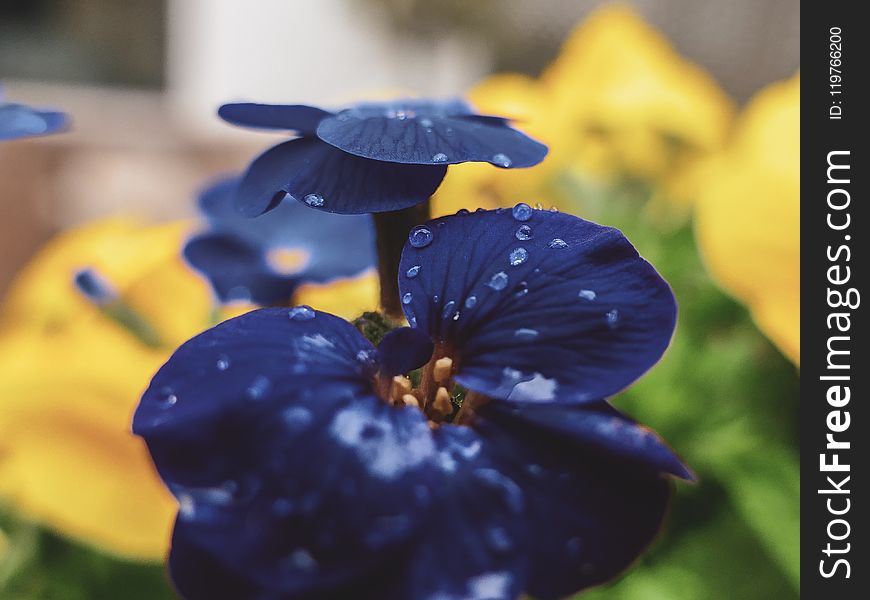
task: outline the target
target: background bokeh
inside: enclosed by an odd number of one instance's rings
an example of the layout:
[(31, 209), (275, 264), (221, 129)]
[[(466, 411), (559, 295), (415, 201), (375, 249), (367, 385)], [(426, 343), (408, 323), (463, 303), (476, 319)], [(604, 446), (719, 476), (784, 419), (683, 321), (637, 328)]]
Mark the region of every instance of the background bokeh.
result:
[[(326, 0), (304, 3), (279, 0), (37, 0), (0, 4), (0, 81), (9, 100), (62, 108), (73, 116), (73, 129), (59, 136), (0, 144), (0, 292), (7, 295), (0, 307), (0, 599), (156, 599), (173, 597), (159, 561), (171, 500), (133, 477), (146, 463), (140, 446), (108, 438), (126, 436), (125, 418), (165, 351), (140, 348), (118, 334), (70, 288), (69, 269), (98, 263), (173, 344), (208, 325), (209, 298), (204, 284), (185, 270), (176, 256), (188, 229), (174, 221), (194, 217), (194, 193), (215, 174), (239, 169), (274, 137), (224, 126), (214, 115), (219, 102), (238, 99), (336, 104), (359, 97), (390, 94), (468, 95), (479, 107), (517, 118), (517, 125), (551, 145), (551, 157), (536, 171), (453, 169), (436, 198), (437, 211), (538, 201), (621, 229), (673, 285), (682, 311), (675, 340), (662, 362), (614, 403), (661, 434), (699, 474), (699, 484), (678, 485), (672, 515), (659, 541), (624, 578), (582, 597), (605, 600), (786, 599), (799, 597), (799, 525), (797, 430), (799, 343), (796, 286), (799, 25), (798, 0), (641, 0), (619, 5), (581, 0), (518, 1)], [(359, 293), (352, 284), (325, 297), (312, 290), (310, 303), (351, 316), (366, 303), (343, 297)], [(80, 481), (71, 476), (85, 464), (99, 465), (98, 476)], [(108, 532), (100, 524), (112, 518), (129, 526)], [(105, 416), (110, 435), (93, 423)]]

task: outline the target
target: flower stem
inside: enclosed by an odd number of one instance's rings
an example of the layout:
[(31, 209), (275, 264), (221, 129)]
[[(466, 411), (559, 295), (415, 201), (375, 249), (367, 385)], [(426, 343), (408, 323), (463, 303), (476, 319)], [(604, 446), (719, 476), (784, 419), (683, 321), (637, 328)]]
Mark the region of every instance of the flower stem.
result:
[(426, 222), (430, 217), (430, 202), (428, 200), (420, 204), (398, 211), (373, 214), (376, 232), (376, 242), (378, 257), (378, 269), (380, 281), (380, 305), (386, 315), (395, 319), (403, 319), (403, 314), (398, 285), (398, 273), (401, 254), (409, 232), (413, 226)]

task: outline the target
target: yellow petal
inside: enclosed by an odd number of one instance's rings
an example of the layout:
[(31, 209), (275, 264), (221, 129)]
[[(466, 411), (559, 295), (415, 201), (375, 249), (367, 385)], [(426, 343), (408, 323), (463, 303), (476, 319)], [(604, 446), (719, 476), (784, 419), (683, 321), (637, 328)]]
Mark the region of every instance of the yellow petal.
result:
[(363, 312), (377, 310), (379, 302), (379, 286), (377, 276), (373, 270), (353, 278), (347, 278), (324, 284), (306, 284), (297, 289), (294, 299), (295, 303), (308, 305), (316, 309), (333, 314), (350, 320), (360, 316)]
[(771, 85), (753, 99), (740, 119), (733, 141), (722, 155), (711, 162), (706, 172), (704, 186), (696, 207), (696, 236), (709, 271), (722, 287), (749, 306), (760, 329), (797, 365), (800, 361), (800, 158), (800, 81), (797, 75), (792, 80)]

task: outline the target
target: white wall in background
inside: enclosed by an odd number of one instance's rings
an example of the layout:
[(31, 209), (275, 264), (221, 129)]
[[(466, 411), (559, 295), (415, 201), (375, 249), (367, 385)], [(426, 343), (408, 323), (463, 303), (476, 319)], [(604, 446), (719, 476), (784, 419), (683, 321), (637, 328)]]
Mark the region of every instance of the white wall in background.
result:
[(333, 104), (385, 91), (447, 96), (460, 94), (489, 71), (490, 57), (485, 47), (467, 38), (451, 37), (429, 45), (396, 35), (370, 4), (356, 0), (169, 0), (167, 71), (169, 97), (174, 113), (193, 125), (206, 128), (217, 121), (211, 116), (220, 102), (243, 99), (270, 102), (297, 102)]

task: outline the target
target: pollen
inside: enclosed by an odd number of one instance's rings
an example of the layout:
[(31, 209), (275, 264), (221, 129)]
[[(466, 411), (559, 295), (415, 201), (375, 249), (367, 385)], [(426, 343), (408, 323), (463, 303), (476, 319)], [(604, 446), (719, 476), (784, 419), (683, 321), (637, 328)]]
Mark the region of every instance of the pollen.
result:
[(447, 356), (434, 361), (433, 378), (438, 384), (445, 385), (449, 380), (451, 376), (453, 365), (453, 360)]

